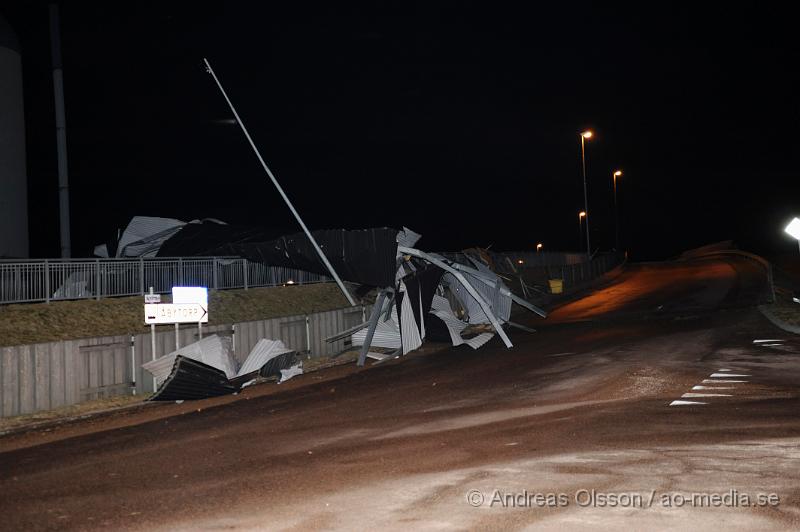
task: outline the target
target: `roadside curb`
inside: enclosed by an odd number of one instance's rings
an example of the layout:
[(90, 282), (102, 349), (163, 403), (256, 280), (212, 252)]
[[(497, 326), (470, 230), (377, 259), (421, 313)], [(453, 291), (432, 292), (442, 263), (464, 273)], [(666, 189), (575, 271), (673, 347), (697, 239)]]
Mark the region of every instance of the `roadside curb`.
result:
[(769, 305), (759, 305), (757, 308), (772, 324), (781, 329), (787, 332), (800, 335), (800, 327), (798, 326), (792, 325), (783, 321), (776, 316), (774, 314), (769, 307)]

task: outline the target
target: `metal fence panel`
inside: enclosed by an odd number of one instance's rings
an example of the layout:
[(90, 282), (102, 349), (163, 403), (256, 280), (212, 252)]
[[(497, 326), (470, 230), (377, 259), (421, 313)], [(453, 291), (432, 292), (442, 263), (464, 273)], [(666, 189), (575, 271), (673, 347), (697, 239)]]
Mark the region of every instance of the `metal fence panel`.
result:
[(95, 259), (52, 259), (28, 261), (0, 260), (0, 304), (128, 296), (143, 294), (152, 287), (155, 293), (169, 293), (174, 286), (205, 286), (212, 289), (235, 289), (283, 285), (287, 283), (304, 284), (331, 281), (327, 276), (294, 269), (254, 263), (241, 258), (211, 257), (193, 257), (187, 258)]

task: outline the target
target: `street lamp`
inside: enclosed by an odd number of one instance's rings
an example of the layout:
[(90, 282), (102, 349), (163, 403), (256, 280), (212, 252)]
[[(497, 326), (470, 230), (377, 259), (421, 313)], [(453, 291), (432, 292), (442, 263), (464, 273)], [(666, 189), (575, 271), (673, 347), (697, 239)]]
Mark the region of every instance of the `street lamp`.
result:
[(579, 222), (579, 249), (583, 239), (582, 236), (582, 221), (585, 216), (586, 216), (586, 212), (581, 210), (578, 214)]
[(619, 220), (617, 198), (617, 177), (621, 177), (623, 174), (621, 170), (617, 170), (612, 173), (613, 185), (614, 198), (615, 218), (615, 250), (618, 251), (620, 250), (619, 228)]
[(585, 151), (585, 141), (593, 137), (593, 132), (590, 130), (586, 130), (580, 134), (581, 140), (581, 154), (582, 170), (584, 194), (584, 214), (586, 217), (586, 228), (587, 250), (587, 255), (591, 258), (590, 234), (589, 229), (588, 210), (588, 203), (587, 180), (586, 172)]
[(800, 218), (795, 217), (785, 228), (784, 231), (790, 235), (794, 238), (798, 240), (798, 246), (800, 249)]
[(538, 253), (542, 249), (543, 245), (542, 243), (537, 243), (536, 248), (536, 252)]

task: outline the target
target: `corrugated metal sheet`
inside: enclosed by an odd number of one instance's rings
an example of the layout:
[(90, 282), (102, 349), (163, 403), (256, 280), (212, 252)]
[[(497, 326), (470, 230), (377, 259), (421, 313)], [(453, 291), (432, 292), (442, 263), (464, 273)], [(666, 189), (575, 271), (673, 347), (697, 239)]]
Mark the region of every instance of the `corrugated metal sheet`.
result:
[(478, 348), (483, 346), (495, 336), (495, 334), (486, 332), (487, 333), (482, 333), (470, 339), (464, 341), (464, 343), (468, 345), (474, 349), (478, 349)]
[[(397, 349), (402, 347), (400, 328), (398, 324), (398, 319), (396, 306), (393, 301), (384, 300), (381, 316), (376, 327), (371, 345), (372, 346), (390, 349)], [(363, 345), (367, 335), (368, 329), (363, 329), (352, 335), (352, 345), (357, 346)], [(384, 313), (390, 308), (390, 318), (384, 321)]]
[(404, 226), (400, 232), (398, 232), (396, 240), (399, 246), (412, 247), (421, 239), (422, 235)]
[(433, 302), (431, 313), (441, 319), (445, 324), (450, 334), (453, 346), (466, 344), (475, 349), (479, 348), (494, 337), (494, 333), (482, 333), (470, 339), (464, 339), (461, 335), (462, 331), (467, 327), (466, 323), (460, 320), (453, 314), (448, 300), (435, 294)]
[(400, 314), (400, 326), (401, 342), (404, 355), (416, 349), (422, 345), (422, 339), (420, 331), (420, 327), (416, 322), (412, 304), (420, 304), (419, 300), (412, 302), (404, 282), (401, 281), (399, 288), (400, 292), (403, 296), (400, 303), (401, 307)]
[(116, 247), (114, 251), (113, 256), (122, 257), (137, 257), (146, 253), (150, 256), (154, 256), (161, 244), (187, 223), (180, 220), (156, 217), (134, 216), (123, 232)]
[(142, 367), (151, 373), (159, 384), (167, 378), (174, 366), (174, 362), (178, 356), (189, 358), (221, 370), (229, 378), (236, 376), (236, 364), (230, 353), (231, 349), (231, 342), (229, 338), (213, 335), (174, 351), (167, 355), (142, 365)]
[[(235, 255), (268, 265), (289, 267), (325, 275), (329, 273), (305, 233), (298, 233), (277, 238), (268, 229), (203, 223), (186, 225), (163, 245), (159, 251), (159, 256), (221, 255), (226, 256)], [(344, 280), (380, 287), (392, 286), (396, 270), (397, 230), (385, 227), (360, 230), (319, 230), (311, 232), (314, 238), (339, 276)]]
[(174, 360), (174, 365), (171, 371), (154, 396), (149, 399), (155, 401), (194, 400), (230, 394), (236, 392), (239, 388), (231, 384), (223, 371), (190, 358), (179, 355)]
[(285, 346), (281, 340), (272, 340), (264, 338), (259, 341), (254, 347), (250, 353), (242, 366), (237, 373), (238, 377), (260, 369), (271, 359), (279, 355), (293, 351)]

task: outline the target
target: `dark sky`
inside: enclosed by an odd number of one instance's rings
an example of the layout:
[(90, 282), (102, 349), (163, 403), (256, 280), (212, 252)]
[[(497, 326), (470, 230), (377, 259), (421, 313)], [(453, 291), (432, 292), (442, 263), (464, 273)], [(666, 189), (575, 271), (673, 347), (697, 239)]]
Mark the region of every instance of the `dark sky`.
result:
[[(311, 229), (406, 225), (425, 235), (419, 246), (439, 251), (492, 243), (495, 249), (530, 249), (539, 241), (552, 251), (578, 248), (578, 211), (583, 208), (579, 131), (590, 126), (597, 134), (587, 146), (592, 243), (606, 250), (613, 245), (612, 170), (623, 168), (618, 194), (624, 243), (634, 259), (666, 258), (690, 247), (732, 238), (744, 248), (766, 253), (794, 249), (781, 227), (800, 210), (798, 69), (800, 65), (794, 16), (759, 2), (722, 4), (699, 9), (689, 3), (569, 3), (559, 8), (531, 2), (525, 10), (495, 6), (499, 3), (427, 2), (420, 7), (332, 7), (332, 3), (276, 3), (64, 2), (61, 9), (74, 256), (89, 256), (92, 247), (137, 214), (191, 219), (207, 217), (274, 228), (275, 236), (299, 230), (237, 126), (219, 122), (232, 117), (201, 59), (208, 57), (265, 158)], [(35, 256), (58, 256), (56, 152), (47, 2), (27, 1), (0, 8), (19, 35), (23, 50), (30, 190), (31, 250)]]

